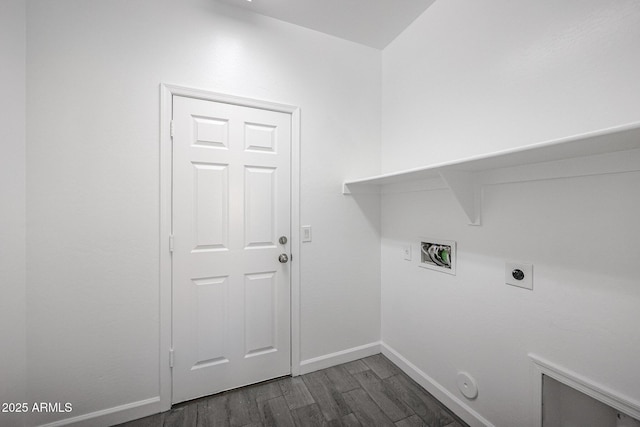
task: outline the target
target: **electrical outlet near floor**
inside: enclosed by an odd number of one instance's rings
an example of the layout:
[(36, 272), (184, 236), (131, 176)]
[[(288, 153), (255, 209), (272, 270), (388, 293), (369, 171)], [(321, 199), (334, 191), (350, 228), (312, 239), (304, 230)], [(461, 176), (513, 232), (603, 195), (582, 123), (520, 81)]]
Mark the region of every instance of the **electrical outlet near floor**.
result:
[(509, 285), (520, 287), (526, 289), (533, 290), (533, 265), (529, 263), (513, 262), (507, 261), (505, 264), (505, 283)]

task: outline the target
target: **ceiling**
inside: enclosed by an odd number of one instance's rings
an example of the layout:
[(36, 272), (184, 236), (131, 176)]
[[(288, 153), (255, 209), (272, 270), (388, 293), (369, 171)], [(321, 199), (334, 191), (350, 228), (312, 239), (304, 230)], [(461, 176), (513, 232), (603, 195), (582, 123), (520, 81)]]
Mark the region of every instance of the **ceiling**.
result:
[(250, 0), (218, 0), (218, 1), (291, 23), (372, 47), (380, 49), (384, 48), (436, 0)]

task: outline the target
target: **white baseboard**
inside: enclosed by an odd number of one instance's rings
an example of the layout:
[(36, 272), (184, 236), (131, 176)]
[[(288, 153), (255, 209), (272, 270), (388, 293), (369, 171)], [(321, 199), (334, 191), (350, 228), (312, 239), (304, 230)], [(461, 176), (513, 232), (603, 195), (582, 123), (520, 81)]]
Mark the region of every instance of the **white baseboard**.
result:
[(380, 345), (382, 354), (388, 358), (401, 369), (410, 377), (472, 427), (496, 427), (452, 393), (405, 358), (395, 350), (383, 342)]
[[(55, 427), (71, 425), (75, 427), (106, 427), (144, 417), (162, 412), (160, 401), (160, 396), (78, 416), (69, 418), (46, 424), (41, 425), (40, 427)], [(300, 374), (304, 374), (380, 353), (380, 342), (372, 343), (302, 361), (300, 364)]]
[[(301, 361), (300, 366), (300, 374), (305, 374), (373, 355), (382, 353), (414, 380), (472, 427), (496, 427), (434, 380), (410, 362), (395, 350), (382, 342), (375, 342), (364, 345)], [(71, 425), (75, 427), (106, 427), (155, 414), (161, 412), (160, 396), (148, 399), (69, 418), (42, 425), (39, 427), (55, 427)]]
[(376, 342), (360, 346), (359, 346), (333, 353), (301, 361), (299, 373), (302, 375), (311, 372), (348, 362), (380, 353), (380, 342)]
[(39, 427), (54, 427), (72, 425), (75, 427), (106, 427), (155, 414), (161, 412), (160, 401), (160, 396), (126, 404), (86, 414), (73, 417), (42, 425)]

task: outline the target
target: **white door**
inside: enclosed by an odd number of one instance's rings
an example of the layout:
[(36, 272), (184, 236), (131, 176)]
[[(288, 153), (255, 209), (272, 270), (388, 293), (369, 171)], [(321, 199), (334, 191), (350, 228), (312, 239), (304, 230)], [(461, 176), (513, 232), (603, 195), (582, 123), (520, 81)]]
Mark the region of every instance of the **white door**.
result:
[(290, 179), (291, 115), (284, 113), (184, 97), (173, 96), (173, 224), (172, 283), (173, 403), (179, 402), (284, 375), (290, 374), (290, 282), (289, 263), (278, 259), (281, 254), (290, 254), (289, 243), (279, 243), (280, 236), (290, 237)]

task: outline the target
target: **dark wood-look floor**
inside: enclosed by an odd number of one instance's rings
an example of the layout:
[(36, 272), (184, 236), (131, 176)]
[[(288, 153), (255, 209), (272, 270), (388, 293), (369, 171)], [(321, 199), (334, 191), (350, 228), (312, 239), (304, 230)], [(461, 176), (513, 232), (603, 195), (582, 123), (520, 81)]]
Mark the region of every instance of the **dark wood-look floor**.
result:
[(276, 426), (280, 427), (305, 426), (387, 426), (408, 427), (417, 426), (440, 427), (461, 427), (467, 425), (382, 355), (373, 356), (293, 378), (285, 377), (195, 400), (174, 406), (170, 411), (123, 424), (118, 427), (209, 427)]

